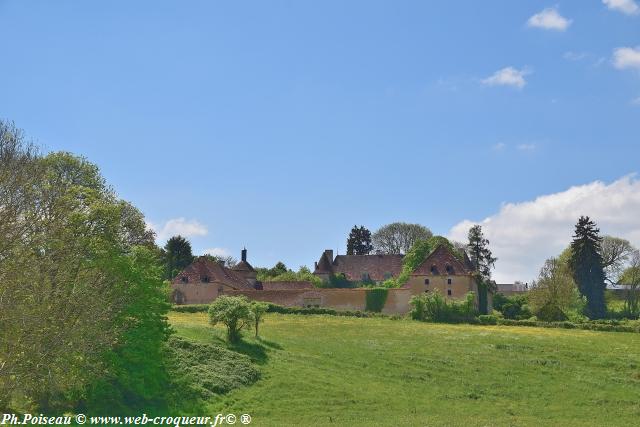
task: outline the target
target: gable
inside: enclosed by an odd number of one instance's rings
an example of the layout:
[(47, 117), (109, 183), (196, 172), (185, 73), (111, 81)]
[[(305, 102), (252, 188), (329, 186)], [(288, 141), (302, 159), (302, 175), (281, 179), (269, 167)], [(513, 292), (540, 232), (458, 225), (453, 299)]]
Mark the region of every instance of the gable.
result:
[(440, 245), (419, 265), (411, 275), (413, 276), (428, 275), (466, 275), (472, 273), (472, 271), (466, 263), (460, 260), (454, 255), (449, 250), (446, 246)]

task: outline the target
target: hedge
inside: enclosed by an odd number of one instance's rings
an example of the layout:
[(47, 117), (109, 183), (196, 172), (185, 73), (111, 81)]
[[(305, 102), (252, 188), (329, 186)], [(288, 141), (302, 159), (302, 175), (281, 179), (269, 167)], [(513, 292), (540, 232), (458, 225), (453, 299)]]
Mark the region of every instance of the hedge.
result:
[(501, 319), (497, 319), (497, 325), (514, 326), (527, 326), (552, 328), (576, 329), (597, 331), (620, 332), (625, 332), (640, 333), (640, 324), (620, 324), (619, 322), (595, 321), (580, 323), (576, 323), (568, 321), (552, 322), (548, 322), (533, 320), (523, 320)]
[[(330, 308), (314, 307), (310, 308), (290, 307), (286, 307), (271, 303), (267, 303), (268, 307), (267, 312), (270, 313), (291, 314), (308, 315), (324, 315), (343, 316), (367, 318), (374, 317), (382, 317), (399, 318), (403, 316), (388, 316), (380, 313), (357, 311), (340, 311)], [(173, 305), (171, 310), (177, 312), (195, 313), (200, 312), (208, 312), (209, 304), (192, 304), (188, 305)]]

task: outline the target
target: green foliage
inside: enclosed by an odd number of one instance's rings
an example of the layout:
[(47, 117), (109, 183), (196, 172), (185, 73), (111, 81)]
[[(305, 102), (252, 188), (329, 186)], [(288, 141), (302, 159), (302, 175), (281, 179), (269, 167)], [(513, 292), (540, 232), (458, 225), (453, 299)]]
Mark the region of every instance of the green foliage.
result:
[(367, 255), (373, 250), (373, 246), (371, 242), (371, 232), (363, 226), (358, 227), (354, 225), (351, 231), (347, 240), (347, 255)]
[(515, 295), (507, 297), (500, 293), (498, 293), (493, 295), (493, 305), (494, 309), (502, 313), (505, 319), (526, 319), (531, 317), (532, 315), (528, 305), (528, 299), (527, 295)]
[(599, 235), (599, 231), (594, 222), (587, 217), (580, 217), (575, 229), (574, 239), (571, 244), (571, 256), (569, 264), (579, 291), (587, 299), (586, 315), (592, 318), (602, 318), (606, 316), (606, 307), (604, 298), (605, 282), (605, 274), (603, 268), (603, 261), (601, 251), (601, 243), (602, 239)]
[(258, 269), (262, 271), (257, 274), (257, 280), (264, 282), (275, 281), (309, 281), (316, 287), (322, 287), (322, 280), (311, 272), (306, 266), (301, 266), (297, 272), (290, 270), (285, 270), (283, 273), (281, 268), (277, 265), (272, 269)]
[(232, 296), (222, 295), (215, 299), (211, 304), (208, 311), (209, 315), (210, 323), (214, 326), (219, 323), (225, 324), (227, 331), (227, 340), (232, 343), (239, 341), (241, 337), (240, 333), (243, 328), (252, 322), (252, 315), (250, 303), (245, 296)]
[(364, 310), (374, 312), (381, 312), (386, 302), (388, 294), (388, 289), (384, 288), (373, 288), (366, 290), (366, 305)]
[(441, 236), (434, 236), (426, 240), (418, 240), (405, 255), (403, 258), (403, 267), (399, 276), (394, 280), (390, 279), (386, 281), (384, 287), (400, 287), (406, 283), (413, 272), (431, 253), (440, 246), (444, 245), (454, 256), (460, 260), (464, 260), (464, 254), (460, 251), (447, 239)]
[(255, 337), (257, 338), (259, 335), (259, 325), (264, 319), (264, 315), (267, 311), (270, 306), (266, 303), (262, 302), (252, 301), (250, 307), (251, 314), (255, 329)]
[[(110, 382), (108, 394), (121, 394), (120, 403), (148, 401), (163, 381), (161, 356), (155, 348), (161, 348), (168, 328), (162, 317), (166, 311), (164, 289), (158, 273), (142, 215), (130, 204), (118, 199), (113, 190), (107, 186), (97, 167), (85, 159), (66, 153), (52, 153), (42, 158), (32, 146), (20, 140), (20, 134), (0, 121), (0, 207), (12, 207), (0, 210), (0, 320), (0, 407), (47, 413), (71, 410), (78, 405), (90, 405), (97, 390), (108, 390), (99, 384)], [(120, 363), (127, 360), (137, 368), (134, 374)], [(136, 245), (146, 245), (151, 249), (139, 249)], [(142, 363), (141, 353), (150, 358)], [(140, 386), (148, 381), (148, 388)]]
[(257, 276), (257, 281), (274, 281), (276, 277), (284, 275), (288, 273), (292, 273), (292, 270), (288, 269), (285, 264), (281, 262), (277, 262), (275, 266), (271, 268), (256, 268)]
[(390, 224), (384, 225), (373, 234), (372, 239), (375, 248), (382, 253), (391, 254), (406, 254), (414, 244), (420, 240), (427, 240), (432, 237), (431, 231), (427, 228), (419, 224), (410, 224), (402, 222), (398, 222)]
[(497, 325), (498, 323), (498, 317), (494, 315), (479, 315), (478, 318), (479, 323), (483, 325)]
[(555, 258), (547, 259), (541, 269), (538, 280), (533, 285), (528, 294), (528, 299), (531, 306), (531, 310), (542, 319), (551, 321), (565, 319), (569, 312), (577, 307), (580, 303), (580, 297), (568, 265)]
[(329, 280), (323, 281), (316, 286), (323, 288), (353, 288), (357, 287), (357, 284), (347, 279), (344, 273), (340, 273), (338, 274), (333, 274), (329, 276)]
[(164, 279), (172, 279), (181, 271), (186, 267), (193, 262), (194, 258), (190, 242), (185, 238), (178, 235), (170, 238), (167, 242), (164, 247), (165, 271)]
[(134, 247), (131, 254), (118, 260), (119, 264), (117, 268), (121, 275), (122, 296), (125, 302), (125, 306), (114, 320), (116, 327), (123, 330), (117, 344), (105, 356), (107, 363), (102, 377), (93, 383), (88, 390), (85, 405), (95, 413), (103, 413), (107, 411), (114, 414), (135, 413), (151, 406), (155, 407), (167, 403), (162, 401), (170, 381), (167, 373), (165, 341), (169, 338), (169, 326), (166, 320), (166, 314), (170, 306), (166, 301), (168, 290), (160, 279), (161, 269), (155, 253), (148, 249), (141, 247)]
[(252, 384), (260, 378), (260, 373), (255, 367), (248, 356), (229, 350), (217, 345), (196, 342), (179, 337), (172, 337), (169, 341), (171, 355), (172, 376), (181, 387), (178, 392), (183, 398), (194, 399), (207, 399), (216, 394), (223, 394), (240, 387)]
[(477, 312), (475, 308), (475, 296), (471, 291), (463, 301), (447, 300), (437, 289), (431, 292), (413, 296), (410, 300), (410, 305), (412, 306), (411, 317), (416, 320), (435, 322), (455, 323), (466, 322), (473, 322), (477, 316)]

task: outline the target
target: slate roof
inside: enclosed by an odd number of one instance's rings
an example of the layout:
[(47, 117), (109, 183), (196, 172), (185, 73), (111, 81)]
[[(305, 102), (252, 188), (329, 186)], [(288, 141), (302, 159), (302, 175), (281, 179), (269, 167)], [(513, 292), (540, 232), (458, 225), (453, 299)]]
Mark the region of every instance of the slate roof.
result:
[(255, 272), (254, 268), (246, 261), (243, 260), (239, 262), (234, 266), (231, 269), (235, 271), (246, 271)]
[(171, 282), (175, 284), (184, 283), (182, 277), (188, 277), (188, 283), (202, 283), (204, 278), (208, 278), (211, 283), (215, 282), (223, 284), (238, 290), (247, 289), (253, 289), (249, 282), (234, 271), (228, 268), (224, 267), (219, 263), (211, 260), (205, 257), (198, 257), (195, 261), (188, 266), (175, 277)]

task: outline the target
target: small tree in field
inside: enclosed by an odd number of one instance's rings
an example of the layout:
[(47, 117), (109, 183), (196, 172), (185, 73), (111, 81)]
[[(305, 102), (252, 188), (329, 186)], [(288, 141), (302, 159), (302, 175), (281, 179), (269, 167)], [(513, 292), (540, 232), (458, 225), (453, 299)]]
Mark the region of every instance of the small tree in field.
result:
[(251, 305), (252, 321), (253, 319), (255, 330), (255, 337), (258, 338), (259, 334), (259, 323), (264, 320), (264, 315), (267, 311), (268, 307), (269, 307), (267, 303), (261, 302), (252, 302)]
[(251, 306), (247, 298), (243, 296), (226, 296), (224, 295), (219, 297), (210, 305), (208, 313), (209, 313), (210, 323), (214, 326), (222, 322), (227, 328), (227, 340), (232, 343), (239, 341), (241, 330), (253, 320)]

